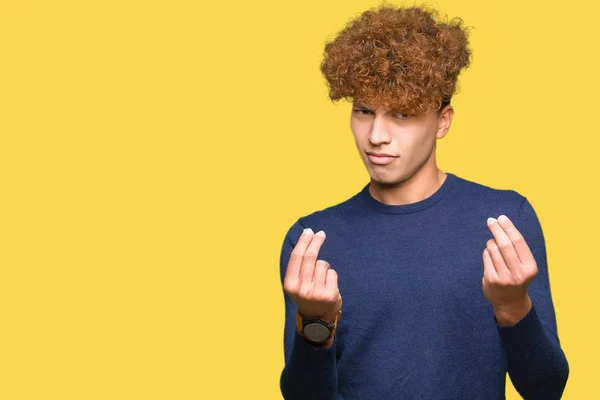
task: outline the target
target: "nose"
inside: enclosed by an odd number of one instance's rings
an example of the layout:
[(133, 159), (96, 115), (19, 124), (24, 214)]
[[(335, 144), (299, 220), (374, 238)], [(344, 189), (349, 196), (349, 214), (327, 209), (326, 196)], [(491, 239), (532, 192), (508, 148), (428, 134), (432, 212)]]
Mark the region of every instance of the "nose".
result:
[(374, 146), (378, 146), (378, 145), (390, 143), (392, 137), (388, 133), (385, 125), (382, 120), (381, 115), (377, 116), (377, 114), (373, 119), (370, 129), (369, 135), (369, 139), (370, 143)]

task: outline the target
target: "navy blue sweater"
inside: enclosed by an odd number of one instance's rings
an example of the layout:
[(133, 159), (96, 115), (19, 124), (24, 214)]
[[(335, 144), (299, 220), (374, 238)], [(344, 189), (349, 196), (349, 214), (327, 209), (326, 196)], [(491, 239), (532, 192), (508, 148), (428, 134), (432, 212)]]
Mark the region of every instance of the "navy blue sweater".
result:
[[(486, 400), (505, 399), (506, 372), (518, 391), (527, 400), (551, 400), (561, 398), (569, 372), (568, 363), (560, 346), (550, 288), (544, 238), (540, 223), (530, 202), (516, 191), (495, 189), (447, 173), (447, 178), (434, 194), (419, 202), (403, 205), (389, 205), (379, 202), (370, 195), (367, 184), (360, 192), (343, 202), (300, 218), (291, 226), (284, 239), (280, 260), (282, 284), (290, 255), (304, 228), (325, 231), (327, 236), (318, 258), (328, 261), (339, 277), (338, 285), (343, 299), (343, 314), (332, 348), (314, 348), (296, 333), (295, 318), (297, 307), (285, 292), (284, 368), (279, 382), (284, 399), (427, 399)], [(528, 290), (534, 306), (526, 317), (512, 327), (499, 326), (494, 317), (493, 308), (482, 293), (483, 262), (482, 256), (487, 240), (493, 238), (486, 221), (503, 214), (510, 217), (530, 247), (540, 270)]]

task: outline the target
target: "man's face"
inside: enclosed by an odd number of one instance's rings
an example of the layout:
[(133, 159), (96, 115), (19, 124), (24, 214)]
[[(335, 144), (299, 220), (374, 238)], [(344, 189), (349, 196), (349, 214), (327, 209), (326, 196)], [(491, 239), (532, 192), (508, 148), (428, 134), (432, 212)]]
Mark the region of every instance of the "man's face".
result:
[[(427, 163), (435, 163), (435, 150), (436, 139), (444, 136), (449, 128), (453, 111), (451, 106), (446, 106), (440, 114), (434, 110), (420, 116), (411, 116), (404, 114), (393, 114), (385, 109), (374, 109), (362, 103), (354, 102), (351, 117), (351, 128), (362, 160), (365, 165), (372, 180), (385, 185), (401, 182), (411, 177)], [(378, 153), (386, 154), (392, 157), (377, 157)]]

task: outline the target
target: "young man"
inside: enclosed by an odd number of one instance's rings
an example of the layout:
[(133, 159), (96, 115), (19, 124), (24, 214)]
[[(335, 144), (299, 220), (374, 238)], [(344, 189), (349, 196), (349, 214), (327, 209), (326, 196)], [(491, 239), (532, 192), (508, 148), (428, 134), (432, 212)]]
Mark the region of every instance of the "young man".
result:
[(454, 110), (450, 103), (460, 71), (469, 65), (470, 54), (466, 30), (459, 19), (441, 23), (434, 9), (383, 7), (363, 13), (326, 46), (321, 68), (329, 84), (331, 100), (352, 99), (351, 129), (361, 158), (370, 174), (370, 182), (357, 194), (339, 204), (298, 219), (288, 231), (281, 252), (281, 276), (285, 294), (286, 317), (284, 342), (285, 364), (279, 385), (285, 399), (476, 399), (505, 399), (506, 372), (522, 397), (532, 400), (560, 399), (568, 377), (568, 364), (559, 342), (549, 283), (544, 237), (536, 213), (527, 199), (515, 191), (494, 189), (441, 171), (436, 164), (436, 140), (444, 137), (450, 128)]

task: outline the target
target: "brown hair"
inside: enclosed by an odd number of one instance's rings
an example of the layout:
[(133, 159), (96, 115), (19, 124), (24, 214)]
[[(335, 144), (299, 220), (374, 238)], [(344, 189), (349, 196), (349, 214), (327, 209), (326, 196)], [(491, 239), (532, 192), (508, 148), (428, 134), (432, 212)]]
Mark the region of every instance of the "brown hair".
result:
[(418, 115), (434, 109), (439, 111), (450, 102), (451, 98), (457, 90), (457, 79), (461, 70), (470, 65), (471, 51), (468, 47), (468, 32), (460, 18), (442, 21), (437, 10), (423, 6), (396, 8), (383, 2), (378, 8), (365, 11), (357, 18), (347, 23), (346, 27), (333, 40), (326, 43), (321, 69), (328, 83), (330, 99), (335, 102), (343, 98), (361, 102), (370, 106), (387, 108), (394, 112)]

